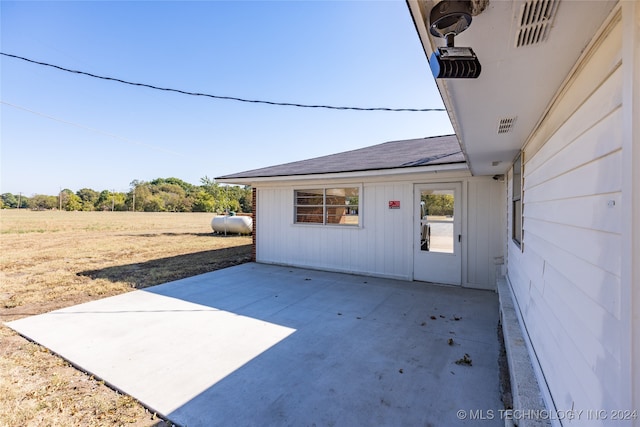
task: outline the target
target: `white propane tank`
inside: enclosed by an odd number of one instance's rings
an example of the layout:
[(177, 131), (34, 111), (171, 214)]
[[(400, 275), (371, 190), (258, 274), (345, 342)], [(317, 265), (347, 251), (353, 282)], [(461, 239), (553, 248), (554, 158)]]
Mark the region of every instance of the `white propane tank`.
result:
[(213, 231), (218, 233), (243, 234), (251, 234), (253, 222), (251, 217), (247, 216), (215, 216), (210, 223)]

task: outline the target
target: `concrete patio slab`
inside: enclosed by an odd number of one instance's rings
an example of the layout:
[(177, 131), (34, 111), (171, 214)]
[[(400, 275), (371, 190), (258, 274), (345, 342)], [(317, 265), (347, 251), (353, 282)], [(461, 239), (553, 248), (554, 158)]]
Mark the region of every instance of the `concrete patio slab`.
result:
[[(502, 426), (498, 368), (498, 296), (492, 292), (251, 263), (7, 323), (8, 326), (135, 398), (177, 424), (186, 426), (243, 425), (371, 425), (452, 426), (477, 424), (479, 418), (485, 426)], [(467, 353), (473, 364), (455, 364)]]

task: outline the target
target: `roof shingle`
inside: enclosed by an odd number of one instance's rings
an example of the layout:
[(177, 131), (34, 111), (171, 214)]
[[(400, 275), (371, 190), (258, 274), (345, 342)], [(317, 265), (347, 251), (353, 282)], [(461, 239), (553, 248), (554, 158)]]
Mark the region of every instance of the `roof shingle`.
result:
[(241, 178), (259, 178), (351, 172), (390, 169), (418, 167), (459, 163), (465, 163), (465, 159), (457, 139), (456, 135), (441, 136), (407, 140), (393, 141), (350, 151), (304, 160), (226, 175), (216, 178), (217, 180)]

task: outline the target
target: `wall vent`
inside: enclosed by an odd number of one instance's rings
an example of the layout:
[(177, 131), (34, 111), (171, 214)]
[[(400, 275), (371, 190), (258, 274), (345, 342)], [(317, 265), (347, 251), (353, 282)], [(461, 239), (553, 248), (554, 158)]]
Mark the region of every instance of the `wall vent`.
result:
[(497, 134), (503, 134), (511, 132), (516, 121), (517, 117), (512, 117), (508, 118), (504, 118), (500, 120), (499, 121), (498, 125)]
[(558, 6), (560, 0), (530, 0), (521, 5), (518, 23), (519, 27), (516, 35), (515, 46), (517, 47), (530, 46), (544, 42), (548, 37)]

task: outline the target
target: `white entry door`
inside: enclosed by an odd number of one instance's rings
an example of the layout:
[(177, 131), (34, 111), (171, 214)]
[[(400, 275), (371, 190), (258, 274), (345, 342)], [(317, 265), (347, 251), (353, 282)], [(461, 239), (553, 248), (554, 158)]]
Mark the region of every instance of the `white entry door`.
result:
[(461, 183), (439, 183), (437, 184), (415, 184), (414, 189), (414, 280), (457, 285), (461, 285), (461, 228), (462, 220), (461, 197)]

